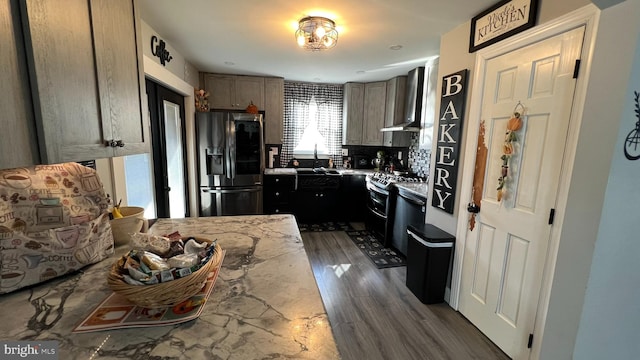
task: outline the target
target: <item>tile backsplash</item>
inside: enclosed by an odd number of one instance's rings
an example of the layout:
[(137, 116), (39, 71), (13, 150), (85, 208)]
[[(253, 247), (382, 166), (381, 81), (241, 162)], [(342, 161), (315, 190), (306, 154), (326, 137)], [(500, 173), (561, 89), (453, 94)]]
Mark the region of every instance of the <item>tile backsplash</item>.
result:
[(417, 175), (423, 177), (427, 178), (429, 173), (430, 163), (430, 158), (431, 154), (429, 149), (419, 149), (419, 133), (413, 133), (412, 135), (408, 153), (408, 163), (411, 171)]

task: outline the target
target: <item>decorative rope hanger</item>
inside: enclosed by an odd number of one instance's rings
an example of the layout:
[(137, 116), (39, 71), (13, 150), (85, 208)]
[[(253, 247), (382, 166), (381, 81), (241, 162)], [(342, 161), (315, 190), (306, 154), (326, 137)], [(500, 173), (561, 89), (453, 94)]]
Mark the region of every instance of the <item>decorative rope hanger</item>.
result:
[[(510, 177), (509, 170), (509, 163), (511, 159), (515, 154), (515, 144), (518, 140), (516, 132), (522, 128), (523, 122), (522, 117), (525, 111), (524, 105), (519, 100), (514, 109), (512, 118), (508, 120), (506, 128), (504, 144), (503, 145), (503, 155), (499, 158), (502, 160), (501, 175), (498, 179), (497, 196), (498, 202), (501, 202), (507, 195), (507, 183)], [(521, 108), (521, 112), (517, 111)]]

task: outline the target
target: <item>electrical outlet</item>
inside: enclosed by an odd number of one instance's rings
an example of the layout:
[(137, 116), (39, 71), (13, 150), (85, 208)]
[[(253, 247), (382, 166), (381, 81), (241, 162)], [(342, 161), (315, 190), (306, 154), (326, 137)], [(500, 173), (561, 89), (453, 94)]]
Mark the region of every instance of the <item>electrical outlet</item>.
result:
[(348, 153), (348, 149), (344, 148), (342, 148), (342, 156), (346, 156), (350, 155)]

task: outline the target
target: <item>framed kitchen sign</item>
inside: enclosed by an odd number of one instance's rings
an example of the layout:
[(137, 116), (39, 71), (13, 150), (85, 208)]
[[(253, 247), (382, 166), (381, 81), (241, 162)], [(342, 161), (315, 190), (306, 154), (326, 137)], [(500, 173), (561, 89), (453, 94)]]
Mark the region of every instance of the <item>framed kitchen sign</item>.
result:
[(460, 141), (464, 116), (468, 70), (466, 69), (443, 77), (441, 99), (438, 121), (438, 129), (433, 188), (432, 195), (432, 205), (448, 213), (453, 214), (456, 194), (458, 171), (458, 160), (460, 149)]
[(539, 0), (503, 0), (487, 9), (471, 19), (471, 26), (469, 52), (471, 53), (532, 27), (535, 25)]

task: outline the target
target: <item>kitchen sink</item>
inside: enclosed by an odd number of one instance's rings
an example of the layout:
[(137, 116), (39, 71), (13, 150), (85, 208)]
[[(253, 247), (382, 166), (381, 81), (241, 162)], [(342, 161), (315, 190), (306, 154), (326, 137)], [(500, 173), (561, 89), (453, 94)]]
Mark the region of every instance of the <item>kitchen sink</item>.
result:
[(305, 190), (318, 191), (330, 189), (339, 189), (343, 178), (340, 173), (335, 169), (317, 168), (296, 168), (298, 179), (297, 184), (297, 190)]
[(324, 168), (320, 167), (322, 168), (297, 168), (296, 171), (298, 175), (340, 175), (340, 173), (335, 169), (328, 169)]

